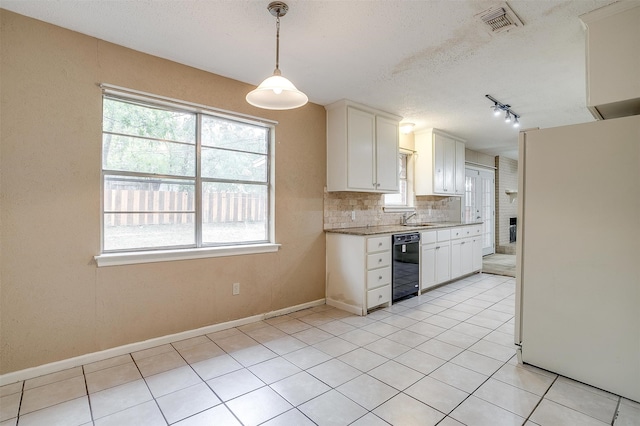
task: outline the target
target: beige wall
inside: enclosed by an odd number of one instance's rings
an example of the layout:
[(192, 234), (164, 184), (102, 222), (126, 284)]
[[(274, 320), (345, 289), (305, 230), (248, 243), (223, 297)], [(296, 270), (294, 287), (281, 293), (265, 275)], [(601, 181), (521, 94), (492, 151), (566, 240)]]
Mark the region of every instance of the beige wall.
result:
[[(6, 373), (104, 349), (317, 300), (324, 297), (325, 247), (323, 228), (323, 191), (326, 169), (324, 107), (313, 104), (288, 112), (265, 111), (249, 106), (243, 98), (252, 86), (102, 41), (0, 9), (1, 41), (1, 127), (0, 164), (1, 202), (0, 373)], [(137, 265), (97, 268), (92, 258), (99, 252), (100, 227), (101, 95), (101, 82), (276, 120), (276, 227), (276, 242), (283, 244), (278, 253)], [(241, 296), (231, 296), (231, 283), (241, 282)]]

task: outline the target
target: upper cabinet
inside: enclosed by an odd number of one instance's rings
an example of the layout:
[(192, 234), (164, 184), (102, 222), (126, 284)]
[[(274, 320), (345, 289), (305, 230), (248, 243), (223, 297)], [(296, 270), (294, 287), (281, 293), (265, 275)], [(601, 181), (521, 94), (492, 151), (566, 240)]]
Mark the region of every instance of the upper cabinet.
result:
[(640, 114), (640, 44), (640, 4), (636, 1), (617, 2), (581, 16), (582, 20), (587, 28), (587, 105), (594, 116), (598, 119), (608, 119)]
[(343, 100), (324, 107), (327, 111), (327, 191), (346, 191), (388, 193), (398, 191), (399, 124), (401, 117), (374, 109), (347, 100)]
[(428, 195), (463, 196), (465, 189), (465, 147), (464, 140), (435, 129), (429, 129), (414, 134), (415, 138), (415, 148), (417, 152), (415, 167), (415, 192), (417, 196)]

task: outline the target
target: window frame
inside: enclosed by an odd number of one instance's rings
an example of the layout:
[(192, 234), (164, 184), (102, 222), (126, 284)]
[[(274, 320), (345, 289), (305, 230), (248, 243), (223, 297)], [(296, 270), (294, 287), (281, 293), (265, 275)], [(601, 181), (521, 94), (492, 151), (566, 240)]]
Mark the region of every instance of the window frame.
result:
[[(102, 153), (100, 167), (100, 255), (93, 256), (98, 266), (108, 266), (180, 260), (274, 252), (281, 246), (275, 243), (275, 128), (278, 122), (228, 111), (106, 84), (101, 84), (101, 100), (108, 98), (176, 111), (195, 114), (196, 125), (194, 193), (195, 215), (194, 221), (195, 231), (195, 243), (184, 246), (174, 246), (104, 250), (105, 202), (104, 196), (105, 186), (105, 175), (113, 175), (112, 171), (103, 168)], [(266, 128), (268, 133), (266, 154), (266, 180), (265, 184), (267, 195), (265, 213), (267, 214), (266, 240), (246, 242), (215, 243), (211, 244), (203, 243), (203, 226), (202, 197), (203, 179), (201, 173), (202, 122), (204, 115)], [(204, 182), (236, 183), (244, 181), (205, 178)], [(139, 172), (127, 172), (117, 171), (118, 176), (141, 176)], [(173, 178), (173, 176), (148, 173), (142, 173), (148, 177)], [(104, 130), (101, 130), (101, 145), (102, 147)], [(249, 182), (251, 184), (264, 185), (260, 182)]]
[(405, 205), (395, 204), (386, 204), (384, 195), (383, 198), (383, 211), (389, 213), (415, 212), (415, 202), (414, 179), (414, 157), (415, 151), (400, 147), (398, 155), (406, 155), (406, 184), (407, 192), (406, 196), (407, 202)]

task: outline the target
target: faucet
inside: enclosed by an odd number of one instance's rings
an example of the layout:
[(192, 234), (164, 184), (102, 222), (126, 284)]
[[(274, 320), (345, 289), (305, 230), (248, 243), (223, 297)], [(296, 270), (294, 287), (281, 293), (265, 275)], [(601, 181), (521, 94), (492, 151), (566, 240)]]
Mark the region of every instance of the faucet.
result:
[(407, 225), (408, 220), (417, 214), (418, 213), (414, 212), (410, 214), (406, 213), (404, 213), (402, 217), (402, 225)]

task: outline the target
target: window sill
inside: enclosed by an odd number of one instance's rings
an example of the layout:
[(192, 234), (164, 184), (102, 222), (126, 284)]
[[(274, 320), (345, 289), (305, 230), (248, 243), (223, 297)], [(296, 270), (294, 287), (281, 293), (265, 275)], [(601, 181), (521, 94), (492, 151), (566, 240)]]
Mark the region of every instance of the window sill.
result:
[(280, 244), (268, 243), (262, 244), (244, 245), (221, 247), (214, 247), (187, 249), (169, 250), (147, 251), (120, 253), (110, 253), (94, 256), (96, 262), (98, 267), (102, 267), (124, 265), (161, 262), (170, 261), (188, 260), (218, 257), (267, 253), (279, 251)]

